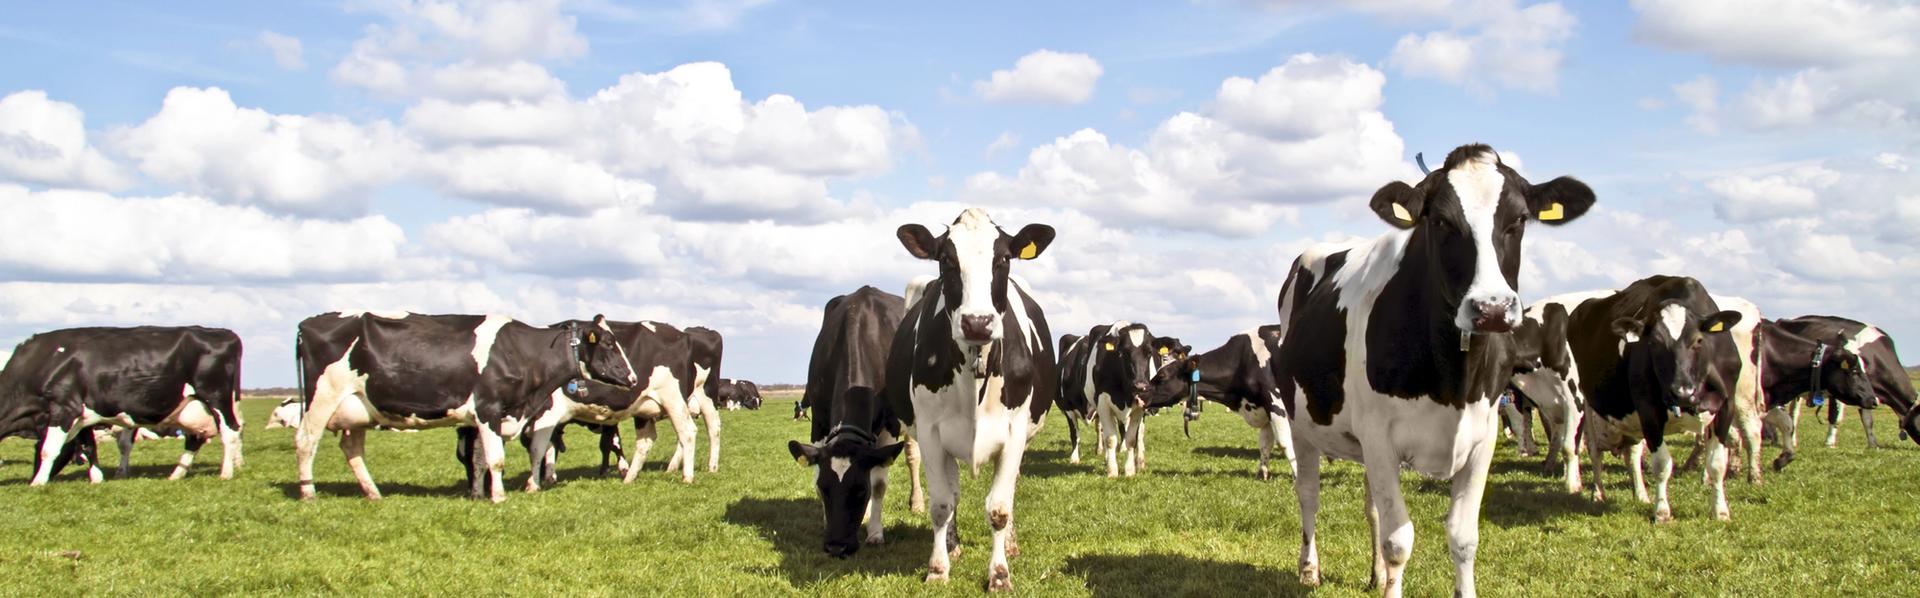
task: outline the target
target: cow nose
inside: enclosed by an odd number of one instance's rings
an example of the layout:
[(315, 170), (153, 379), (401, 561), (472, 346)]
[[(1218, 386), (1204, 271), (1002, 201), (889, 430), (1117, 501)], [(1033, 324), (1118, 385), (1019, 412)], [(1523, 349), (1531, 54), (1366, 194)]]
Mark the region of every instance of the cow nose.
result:
[(961, 320), (961, 326), (963, 334), (968, 341), (987, 341), (991, 339), (991, 322), (993, 317), (989, 315), (962, 315)]
[(1509, 314), (1517, 304), (1517, 299), (1510, 297), (1503, 297), (1491, 300), (1476, 300), (1472, 302), (1476, 315), (1474, 322), (1476, 331), (1490, 333), (1501, 333), (1511, 331), (1513, 323), (1509, 320)]
[(627, 381), (629, 385), (637, 384), (638, 380), (637, 376), (633, 373), (629, 372), (627, 376)]
[(1145, 394), (1149, 389), (1149, 385), (1145, 382), (1135, 382), (1133, 385), (1136, 394)]
[(847, 558), (852, 556), (858, 549), (858, 543), (849, 541), (833, 541), (826, 544), (825, 550), (828, 555), (834, 558)]

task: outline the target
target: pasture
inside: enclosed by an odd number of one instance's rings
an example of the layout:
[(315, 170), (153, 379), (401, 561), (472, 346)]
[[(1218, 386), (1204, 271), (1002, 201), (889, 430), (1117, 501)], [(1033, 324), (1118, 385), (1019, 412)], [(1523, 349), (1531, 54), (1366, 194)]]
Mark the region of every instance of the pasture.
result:
[[(334, 441), (324, 441), (315, 467), (321, 495), (313, 504), (296, 502), (290, 430), (261, 430), (273, 401), (246, 400), (246, 466), (232, 482), (217, 479), (218, 449), (211, 443), (185, 482), (164, 481), (180, 448), (177, 439), (140, 444), (132, 478), (93, 486), (71, 470), (44, 488), (27, 488), (30, 445), (20, 439), (0, 443), (0, 578), (11, 595), (134, 594), (447, 594), (886, 595), (979, 595), (984, 578), (986, 527), (980, 508), (988, 478), (964, 476), (958, 523), (964, 548), (948, 585), (929, 588), (921, 582), (930, 542), (926, 516), (908, 513), (903, 464), (888, 496), (887, 546), (865, 548), (851, 560), (832, 560), (820, 553), (821, 519), (808, 474), (789, 457), (784, 443), (806, 435), (806, 423), (790, 421), (792, 395), (782, 393), (759, 411), (726, 412), (722, 471), (685, 486), (660, 469), (671, 445), (656, 446), (648, 471), (632, 486), (596, 477), (592, 438), (576, 429), (560, 464), (562, 485), (533, 496), (515, 491), (503, 506), (465, 499), (450, 430), (374, 434), (368, 441), (368, 465), (388, 498), (376, 504), (361, 499)], [(1876, 420), (1884, 448), (1868, 452), (1856, 418), (1850, 415), (1834, 450), (1818, 446), (1826, 427), (1804, 416), (1801, 459), (1759, 488), (1730, 477), (1731, 523), (1714, 522), (1699, 473), (1676, 474), (1672, 493), (1676, 524), (1654, 527), (1649, 507), (1634, 501), (1618, 461), (1610, 461), (1608, 505), (1564, 493), (1558, 480), (1539, 474), (1539, 459), (1516, 457), (1511, 441), (1501, 443), (1486, 496), (1478, 571), (1479, 589), (1489, 595), (1911, 595), (1920, 566), (1919, 448), (1898, 438), (1890, 413)], [(1022, 555), (1012, 561), (1016, 593), (1046, 595), (1155, 596), (1294, 595), (1308, 593), (1295, 579), (1299, 526), (1290, 478), (1253, 479), (1256, 439), (1238, 418), (1211, 403), (1188, 440), (1180, 435), (1178, 409), (1148, 420), (1148, 472), (1139, 478), (1107, 480), (1092, 461), (1066, 463), (1066, 430), (1054, 413), (1029, 453), (1017, 497)], [(1321, 596), (1367, 596), (1368, 544), (1358, 465), (1341, 462), (1324, 469)], [(1410, 595), (1445, 595), (1452, 584), (1442, 527), (1446, 484), (1408, 476), (1405, 488), (1419, 535), (1409, 571)], [(525, 481), (524, 450), (511, 448), (509, 482)], [(103, 462), (118, 462), (111, 444), (100, 447)]]

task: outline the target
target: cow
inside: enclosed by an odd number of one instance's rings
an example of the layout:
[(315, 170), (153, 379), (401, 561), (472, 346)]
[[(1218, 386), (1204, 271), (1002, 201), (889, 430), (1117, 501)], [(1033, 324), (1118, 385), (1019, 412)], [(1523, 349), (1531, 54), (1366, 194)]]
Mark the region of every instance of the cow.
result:
[(1144, 399), (1160, 358), (1152, 333), (1146, 325), (1123, 321), (1093, 327), (1062, 353), (1059, 386), (1062, 404), (1086, 405), (1097, 419), (1101, 452), (1107, 462), (1107, 477), (1132, 476), (1145, 467), (1144, 422), (1147, 406)]
[(1293, 262), (1278, 299), (1283, 341), (1273, 367), (1291, 427), (1296, 456), (1295, 488), (1301, 508), (1302, 536), (1299, 581), (1313, 587), (1320, 583), (1316, 530), (1322, 455), (1363, 463), (1374, 531), (1372, 583), (1389, 596), (1400, 596), (1415, 537), (1398, 479), (1402, 467), (1451, 482), (1453, 498), (1446, 522), (1457, 596), (1475, 596), (1474, 571), (1480, 506), (1497, 431), (1495, 400), (1511, 376), (1513, 353), (1510, 331), (1521, 317), (1518, 289), (1522, 236), (1530, 220), (1557, 226), (1581, 217), (1596, 200), (1590, 187), (1568, 176), (1534, 186), (1502, 162), (1491, 147), (1475, 143), (1452, 150), (1443, 165), (1414, 185), (1394, 181), (1377, 190), (1369, 202), (1374, 213), (1397, 230), (1373, 239), (1315, 244)]
[(740, 409), (757, 410), (761, 407), (763, 400), (758, 386), (750, 380), (734, 380), (721, 378), (717, 400), (718, 405), (727, 410), (736, 410)]
[(1202, 398), (1219, 403), (1242, 417), (1247, 424), (1258, 431), (1260, 456), (1256, 473), (1260, 480), (1270, 479), (1269, 461), (1272, 448), (1277, 444), (1288, 462), (1290, 474), (1297, 469), (1287, 412), (1279, 401), (1271, 367), (1272, 356), (1277, 352), (1281, 326), (1271, 325), (1244, 331), (1231, 337), (1221, 346), (1198, 355), (1189, 355), (1184, 351), (1154, 374), (1145, 402), (1149, 408), (1162, 408), (1190, 398)]
[(242, 422), (238, 409), (242, 344), (234, 332), (221, 328), (143, 326), (74, 328), (36, 334), (19, 344), (0, 373), (0, 439), (21, 434), (37, 440), (35, 470), (29, 485), (44, 486), (56, 467), (71, 458), (78, 442), (85, 442), (91, 481), (101, 481), (91, 439), (78, 438), (95, 425), (128, 428), (179, 428), (192, 437), (168, 479), (184, 478), (203, 441), (218, 435), (224, 449), (219, 477), (229, 479), (243, 462), (241, 447)]
[[(627, 357), (601, 315), (588, 324), (542, 329), (499, 315), (429, 315), (400, 312), (328, 312), (301, 321), (296, 338), (296, 352), (307, 409), (294, 436), (300, 500), (314, 499), (313, 461), (320, 436), (327, 430), (339, 431), (346, 461), (367, 500), (382, 498), (362, 459), (366, 435), (375, 425), (398, 429), (421, 429), (461, 425), (476, 427), (480, 461), (491, 477), (489, 497), (496, 503), (506, 500), (501, 476), (504, 459), (503, 439), (518, 436), (527, 426), (552, 417), (552, 395), (571, 381), (587, 378), (625, 387), (637, 382)], [(527, 490), (538, 490), (545, 435), (536, 438)]]
[(300, 397), (293, 397), (282, 400), (270, 414), (268, 420), (265, 425), (265, 429), (288, 428), (297, 428), (300, 424), (303, 406)]
[(926, 581), (946, 581), (949, 577), (950, 547), (959, 548), (954, 518), (959, 492), (959, 460), (977, 468), (999, 454), (984, 509), (993, 535), (987, 582), (988, 590), (1011, 590), (1008, 556), (1019, 553), (1014, 531), (1014, 499), (1019, 470), (1028, 442), (1039, 430), (1056, 395), (1057, 373), (1052, 337), (1043, 312), (1024, 280), (1010, 273), (1012, 261), (1037, 259), (1055, 239), (1053, 227), (1030, 223), (1011, 236), (993, 222), (984, 209), (967, 208), (937, 237), (919, 223), (900, 226), (895, 235), (911, 256), (938, 263), (938, 277), (909, 284), (908, 311), (892, 343), (887, 364), (887, 399), (923, 449), (928, 480), (933, 542)]
[(1797, 457), (1797, 421), (1801, 404), (1798, 397), (1809, 394), (1851, 405), (1871, 404), (1875, 399), (1874, 387), (1865, 358), (1848, 349), (1849, 334), (1835, 334), (1823, 340), (1807, 337), (1788, 329), (1775, 320), (1762, 320), (1757, 328), (1762, 369), (1762, 386), (1767, 408), (1766, 422), (1771, 426), (1782, 453), (1773, 462), (1774, 471), (1780, 471)]
[[(1570, 344), (1578, 371), (1580, 392), (1587, 401), (1585, 431), (1592, 470), (1593, 500), (1604, 503), (1604, 452), (1630, 450), (1636, 498), (1646, 501), (1638, 466), (1640, 451), (1651, 450), (1658, 491), (1653, 520), (1661, 524), (1673, 520), (1666, 492), (1673, 464), (1664, 436), (1692, 428), (1710, 436), (1708, 482), (1713, 485), (1715, 518), (1729, 518), (1724, 496), (1725, 452), (1732, 417), (1714, 417), (1727, 409), (1745, 368), (1730, 330), (1745, 319), (1739, 311), (1724, 311), (1699, 282), (1688, 277), (1654, 276), (1633, 283), (1609, 296), (1585, 301), (1571, 312), (1568, 323)], [(1702, 427), (1702, 421), (1712, 421), (1712, 427)]]
[[(1832, 316), (1803, 316), (1779, 321), (1781, 328), (1812, 338), (1844, 338), (1840, 349), (1861, 357), (1861, 364), (1872, 386), (1871, 395), (1858, 397), (1860, 403), (1845, 402), (1846, 396), (1841, 397), (1841, 403), (1859, 408), (1869, 448), (1876, 448), (1878, 443), (1872, 430), (1872, 409), (1885, 402), (1897, 415), (1902, 438), (1920, 443), (1920, 412), (1915, 409), (1915, 390), (1898, 356), (1893, 339), (1878, 327), (1850, 319)], [(1825, 446), (1834, 447), (1842, 405), (1829, 403), (1828, 432)]]
[[(1579, 373), (1574, 364), (1568, 337), (1568, 319), (1571, 311), (1587, 300), (1608, 296), (1616, 291), (1607, 290), (1570, 293), (1552, 296), (1535, 302), (1524, 310), (1521, 325), (1515, 329), (1516, 368), (1509, 382), (1518, 402), (1526, 403), (1539, 412), (1550, 442), (1545, 465), (1548, 471), (1563, 467), (1563, 477), (1568, 493), (1578, 494), (1584, 490), (1580, 475), (1579, 432), (1586, 405), (1584, 397), (1580, 394)], [(1522, 416), (1517, 431), (1525, 441), (1532, 438), (1530, 419)]]
[[(854, 555), (861, 543), (856, 533), (865, 517), (865, 544), (884, 544), (882, 517), (889, 467), (905, 447), (902, 424), (884, 397), (888, 348), (905, 314), (904, 298), (866, 285), (852, 293), (835, 297), (825, 305), (825, 323), (812, 346), (805, 396), (814, 411), (809, 442), (788, 441), (789, 453), (797, 462), (814, 470), (814, 483), (824, 511), (825, 529), (824, 552), (839, 559)], [(910, 476), (918, 489), (918, 467), (909, 458)]]

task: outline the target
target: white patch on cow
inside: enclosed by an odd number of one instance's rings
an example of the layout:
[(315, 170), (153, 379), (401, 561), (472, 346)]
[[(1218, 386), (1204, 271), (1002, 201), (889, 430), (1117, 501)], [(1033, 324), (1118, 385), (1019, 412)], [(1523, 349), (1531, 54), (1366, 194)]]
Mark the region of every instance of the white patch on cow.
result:
[[(1469, 234), (1476, 248), (1476, 253), (1473, 277), (1456, 316), (1455, 324), (1462, 330), (1474, 330), (1474, 302), (1495, 302), (1504, 300), (1518, 304), (1518, 293), (1507, 281), (1499, 266), (1498, 256), (1492, 237), (1500, 223), (1494, 221), (1506, 180), (1497, 165), (1497, 156), (1489, 151), (1470, 156), (1449, 169), (1447, 178), (1461, 204)], [(1517, 322), (1519, 314), (1510, 309), (1507, 315), (1510, 321)]]
[[(1350, 314), (1369, 310), (1384, 289), (1386, 283), (1397, 271), (1411, 233), (1405, 230), (1395, 230), (1371, 240), (1353, 245), (1337, 244), (1315, 245), (1321, 251), (1315, 264), (1323, 270), (1325, 257), (1344, 249), (1348, 251), (1344, 266), (1332, 276), (1332, 282), (1339, 290), (1338, 307)], [(1317, 278), (1325, 279), (1325, 274)]]
[(1245, 337), (1248, 341), (1260, 367), (1267, 367), (1271, 359), (1271, 355), (1266, 344), (1260, 334), (1258, 328), (1253, 328), (1242, 332), (1238, 335)]
[(829, 468), (833, 473), (836, 480), (843, 480), (846, 473), (851, 467), (851, 462), (849, 458), (845, 457), (832, 457), (829, 461)]
[(1662, 308), (1659, 315), (1662, 327), (1670, 339), (1681, 340), (1687, 314), (1687, 310), (1684, 306), (1677, 304), (1671, 304)]
[(1136, 329), (1128, 331), (1128, 339), (1131, 344), (1135, 346), (1140, 346), (1145, 344), (1144, 336), (1145, 330)]
[(1866, 326), (1847, 341), (1844, 345), (1844, 349), (1850, 353), (1858, 354), (1868, 345), (1884, 337), (1884, 335), (1877, 327), (1871, 326)]
[(639, 323), (644, 329), (650, 332), (657, 332), (657, 329), (654, 323), (650, 321), (643, 321)]
[(910, 308), (918, 302), (925, 291), (926, 287), (934, 281), (938, 279), (937, 275), (918, 275), (909, 282), (904, 294), (905, 300), (905, 305)]
[(483, 373), (488, 362), (491, 349), (494, 344), (497, 333), (504, 326), (513, 320), (509, 317), (498, 315), (488, 315), (475, 330), (475, 340), (474, 345), (471, 349), (471, 354), (475, 361), (477, 373)]
[(992, 294), (994, 247), (1003, 233), (982, 208), (967, 208), (948, 230), (947, 236), (956, 253), (961, 289), (961, 301), (954, 311), (952, 322), (955, 340), (964, 338), (961, 326), (966, 316), (990, 316), (989, 330), (991, 334), (990, 340), (998, 340), (1001, 335), (1001, 315), (994, 305)]

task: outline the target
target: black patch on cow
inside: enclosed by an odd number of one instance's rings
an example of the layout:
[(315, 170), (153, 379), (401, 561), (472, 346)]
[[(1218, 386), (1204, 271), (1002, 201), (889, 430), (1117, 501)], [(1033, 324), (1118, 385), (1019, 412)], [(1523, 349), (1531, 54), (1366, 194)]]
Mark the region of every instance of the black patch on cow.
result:
[[(1343, 251), (1325, 256), (1319, 281), (1294, 304), (1292, 314), (1281, 314), (1288, 323), (1280, 353), (1272, 356), (1272, 366), (1279, 391), (1291, 413), (1298, 413), (1302, 404), (1294, 395), (1296, 386), (1305, 393), (1304, 404), (1308, 416), (1318, 425), (1330, 425), (1334, 416), (1343, 408), (1345, 398), (1343, 386), (1346, 373), (1346, 311), (1338, 307), (1339, 288), (1332, 283), (1344, 266), (1347, 252)], [(1303, 275), (1295, 278), (1296, 284), (1304, 282), (1309, 276)]]

